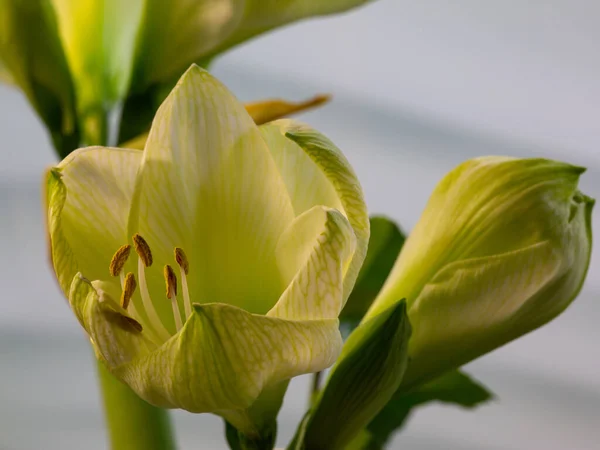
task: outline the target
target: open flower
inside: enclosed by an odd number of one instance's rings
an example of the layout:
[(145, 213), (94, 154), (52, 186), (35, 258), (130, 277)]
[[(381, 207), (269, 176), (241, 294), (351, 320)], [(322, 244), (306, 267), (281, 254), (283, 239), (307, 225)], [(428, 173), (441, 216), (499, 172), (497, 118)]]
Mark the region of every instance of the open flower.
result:
[(340, 12), (362, 4), (368, 0), (169, 0), (130, 0), (116, 1), (94, 0), (0, 0), (0, 81), (9, 81), (20, 87), (52, 133), (56, 147), (66, 155), (82, 141), (89, 145), (105, 142), (108, 133), (109, 117), (121, 114), (125, 130), (121, 130), (119, 143), (132, 138), (146, 131), (154, 112), (180, 76), (193, 63), (206, 64), (217, 55), (248, 39), (272, 29), (305, 18)]
[(578, 180), (584, 169), (564, 163), (541, 159), (521, 159), (502, 157), (483, 157), (467, 161), (450, 172), (436, 187), (418, 223), (407, 240), (382, 290), (366, 315), (365, 320), (376, 315), (401, 299), (407, 298), (408, 314), (413, 330), (409, 346), (410, 363), (403, 380), (405, 387), (420, 383), (467, 362), (545, 324), (566, 309), (579, 292), (586, 275), (591, 253), (591, 213), (594, 201), (577, 190)]
[(163, 407), (218, 413), (241, 430), (253, 431), (247, 411), (266, 388), (300, 374), (323, 370), (334, 362), (342, 346), (337, 317), (349, 294), (366, 253), (370, 226), (361, 187), (346, 159), (329, 140), (312, 129), (288, 120), (257, 127), (241, 104), (218, 81), (197, 66), (190, 67), (159, 109), (143, 151), (98, 147), (78, 149), (48, 173), (47, 202), (53, 262), (56, 274), (73, 310), (90, 337), (98, 358), (105, 362), (110, 371), (151, 404)]

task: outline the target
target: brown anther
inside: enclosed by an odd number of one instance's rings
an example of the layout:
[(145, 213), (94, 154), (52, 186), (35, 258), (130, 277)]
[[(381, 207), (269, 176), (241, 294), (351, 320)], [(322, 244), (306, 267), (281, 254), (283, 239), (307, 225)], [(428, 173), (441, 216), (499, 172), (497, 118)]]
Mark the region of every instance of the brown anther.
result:
[(152, 254), (149, 246), (145, 239), (140, 235), (136, 233), (133, 237), (134, 246), (137, 253), (139, 257), (142, 261), (145, 267), (151, 266), (153, 262)]
[(189, 270), (189, 263), (186, 255), (182, 248), (176, 247), (175, 247), (174, 251), (175, 259), (177, 263), (183, 270), (186, 275), (188, 274)]
[(134, 276), (131, 272), (126, 275), (125, 279), (123, 291), (121, 295), (121, 306), (125, 309), (127, 309), (133, 295), (137, 286), (137, 284)]
[(109, 267), (109, 271), (111, 275), (115, 277), (119, 275), (123, 269), (124, 266), (130, 254), (131, 246), (127, 244), (120, 247), (116, 252), (112, 258)]
[(165, 265), (164, 270), (164, 276), (166, 284), (166, 295), (168, 299), (171, 299), (171, 293), (177, 296), (177, 279), (175, 273), (170, 265)]

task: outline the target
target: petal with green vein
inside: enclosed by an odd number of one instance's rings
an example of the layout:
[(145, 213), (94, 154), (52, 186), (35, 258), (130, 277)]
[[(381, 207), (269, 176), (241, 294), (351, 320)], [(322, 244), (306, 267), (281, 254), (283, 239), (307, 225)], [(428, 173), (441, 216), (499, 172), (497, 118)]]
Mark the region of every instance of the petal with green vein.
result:
[(268, 312), (267, 316), (301, 320), (306, 320), (326, 318), (337, 318), (342, 307), (343, 291), (343, 280), (355, 250), (356, 238), (346, 218), (336, 210), (326, 208), (322, 206), (315, 206), (298, 217), (281, 236), (277, 248), (277, 261), (287, 288), (273, 309)]
[(355, 233), (357, 242), (356, 249), (344, 281), (344, 303), (351, 292), (366, 255), (370, 230), (370, 223), (362, 189), (354, 171), (341, 151), (325, 136), (308, 126), (296, 121), (284, 119), (262, 126), (261, 130), (283, 177), (297, 215), (315, 205), (323, 205), (340, 210), (347, 218)]
[(301, 374), (323, 370), (334, 363), (342, 344), (336, 319), (292, 321), (252, 314), (236, 307), (224, 304), (195, 304), (193, 313), (180, 332), (156, 351), (115, 369), (118, 376), (128, 383), (142, 398), (157, 406), (182, 408), (192, 412), (237, 411), (249, 408), (265, 387)]
[(155, 350), (156, 346), (147, 338), (140, 325), (134, 320), (108, 295), (101, 290), (99, 290), (79, 273), (74, 278), (70, 287), (69, 298), (70, 305), (81, 324), (87, 332), (97, 353), (106, 364), (110, 371), (120, 366)]
[(534, 308), (541, 301), (550, 305), (554, 303), (560, 304), (560, 290), (553, 292), (552, 284), (566, 269), (561, 262), (560, 256), (549, 242), (545, 241), (522, 249), (491, 257), (476, 258), (452, 263), (441, 270), (424, 289), (410, 308), (409, 312), (414, 330), (409, 349), (411, 361), (403, 382), (407, 386), (416, 380), (425, 380), (455, 366), (457, 361), (466, 362), (476, 356), (487, 352), (527, 332), (530, 328), (539, 326), (555, 315), (546, 308)]
[(327, 175), (305, 150), (293, 141), (285, 136), (287, 121), (279, 120), (259, 127), (285, 184), (289, 196), (296, 216), (298, 216), (317, 205), (322, 205), (344, 212), (341, 200), (333, 184)]
[[(187, 254), (195, 276), (188, 281), (193, 303), (227, 302), (256, 313), (265, 313), (275, 304), (285, 287), (281, 283), (275, 257), (275, 248), (279, 237), (294, 217), (292, 207), (281, 177), (259, 130), (240, 102), (219, 82), (205, 71), (192, 65), (158, 111), (145, 148), (129, 225), (130, 235), (138, 231), (148, 240), (158, 260), (171, 261), (174, 247), (182, 247)], [(152, 266), (150, 279), (151, 291), (163, 293), (161, 268)]]
[(91, 147), (74, 151), (49, 173), (47, 188), (49, 230), (52, 244), (52, 255), (56, 272), (63, 291), (67, 294), (72, 280), (76, 272), (82, 272), (86, 278), (93, 280), (105, 280), (109, 278), (108, 267), (114, 252), (129, 240), (126, 231), (127, 219), (135, 182), (135, 178), (142, 156), (141, 151), (99, 147)]

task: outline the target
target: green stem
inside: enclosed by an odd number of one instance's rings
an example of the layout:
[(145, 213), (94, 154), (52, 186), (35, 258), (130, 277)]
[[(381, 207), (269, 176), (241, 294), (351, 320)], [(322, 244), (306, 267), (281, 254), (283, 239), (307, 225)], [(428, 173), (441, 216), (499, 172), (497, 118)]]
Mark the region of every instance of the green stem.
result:
[(228, 422), (225, 420), (225, 429), (226, 439), (231, 450), (273, 450), (276, 438), (276, 422), (271, 423), (270, 426), (265, 428), (262, 433), (258, 436), (249, 437), (241, 432)]
[(98, 361), (98, 371), (105, 411), (106, 420), (109, 432), (110, 448), (114, 450), (175, 450), (176, 446), (172, 434), (170, 421), (166, 411), (150, 405), (137, 396), (130, 388), (110, 374), (102, 362)]
[(320, 392), (321, 388), (321, 383), (323, 372), (319, 372), (313, 373), (312, 384), (311, 390), (309, 398), (309, 407), (312, 407), (315, 403)]

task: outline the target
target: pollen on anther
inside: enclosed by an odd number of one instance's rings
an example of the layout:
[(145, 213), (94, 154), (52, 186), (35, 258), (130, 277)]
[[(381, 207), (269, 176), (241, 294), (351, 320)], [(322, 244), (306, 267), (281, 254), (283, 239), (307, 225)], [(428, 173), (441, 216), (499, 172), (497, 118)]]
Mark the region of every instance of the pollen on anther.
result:
[(177, 295), (177, 279), (175, 273), (170, 265), (165, 265), (164, 270), (164, 275), (166, 286), (166, 297), (171, 300), (172, 294)]
[(175, 259), (177, 263), (183, 270), (186, 275), (189, 273), (189, 263), (186, 255), (182, 248), (176, 247), (175, 247), (174, 251)]
[(109, 271), (111, 275), (115, 277), (119, 275), (123, 269), (124, 266), (130, 254), (131, 246), (127, 244), (120, 247), (116, 252), (112, 258), (109, 267)]
[(142, 261), (145, 267), (151, 266), (153, 262), (152, 254), (149, 246), (145, 239), (140, 235), (136, 233), (133, 237), (134, 246), (137, 253), (139, 257)]
[(126, 275), (124, 285), (123, 291), (121, 297), (121, 306), (126, 310), (136, 289), (137, 285), (134, 275), (131, 272)]

